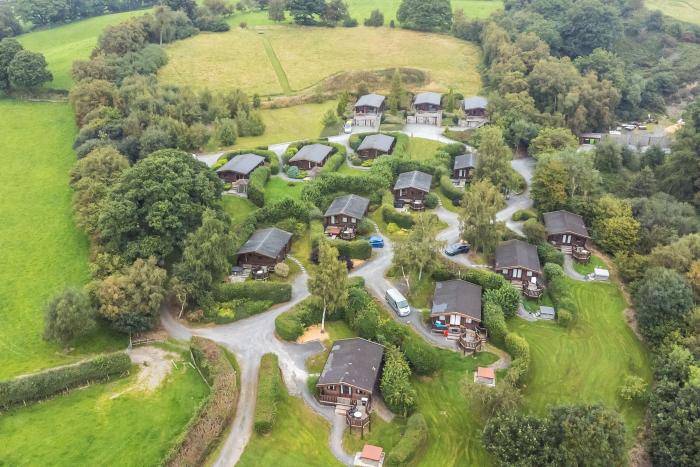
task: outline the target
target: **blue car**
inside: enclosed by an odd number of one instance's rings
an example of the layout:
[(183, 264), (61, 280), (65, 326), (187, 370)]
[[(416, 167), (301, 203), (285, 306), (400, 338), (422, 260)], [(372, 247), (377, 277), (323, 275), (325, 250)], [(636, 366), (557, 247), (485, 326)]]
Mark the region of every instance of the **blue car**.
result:
[(369, 238), (369, 243), (372, 248), (383, 248), (384, 246), (384, 241), (382, 237), (377, 235), (374, 235)]
[(468, 253), (470, 250), (470, 246), (465, 243), (455, 243), (445, 248), (444, 252), (449, 256), (454, 256), (463, 253)]

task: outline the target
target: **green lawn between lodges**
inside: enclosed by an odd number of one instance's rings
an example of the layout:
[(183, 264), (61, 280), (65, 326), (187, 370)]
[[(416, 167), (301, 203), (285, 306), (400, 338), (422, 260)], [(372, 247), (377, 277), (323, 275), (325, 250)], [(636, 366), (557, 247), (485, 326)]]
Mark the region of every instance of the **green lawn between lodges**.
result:
[(407, 152), (411, 160), (416, 160), (421, 161), (433, 159), (437, 150), (445, 145), (440, 142), (423, 138), (411, 137), (409, 139), (408, 150)]
[(42, 340), (44, 306), (50, 297), (67, 286), (81, 286), (88, 281), (88, 241), (74, 225), (71, 208), (71, 192), (68, 182), (68, 173), (76, 158), (71, 146), (75, 132), (72, 112), (68, 104), (22, 102), (0, 99), (0, 166), (0, 276), (0, 349), (3, 363), (0, 367), (0, 379), (7, 378), (53, 366), (69, 363), (90, 353), (127, 347), (126, 338), (101, 330), (73, 345), (77, 349), (66, 354), (59, 345), (48, 343)]
[(109, 465), (132, 466), (157, 465), (171, 447), (208, 393), (207, 387), (196, 370), (182, 359), (159, 387), (151, 392), (132, 387), (138, 382), (136, 372), (126, 378), (75, 390), (67, 394), (23, 408), (11, 410), (0, 417), (0, 431), (3, 441), (0, 447), (0, 457), (2, 465), (23, 466), (50, 465), (55, 466), (69, 466), (84, 465), (88, 458), (91, 465)]
[(282, 177), (273, 176), (269, 180), (265, 188), (265, 203), (273, 203), (287, 197), (295, 199), (300, 199), (302, 189), (305, 182), (297, 181), (298, 182), (293, 182), (280, 178)]
[(235, 226), (245, 220), (249, 214), (253, 212), (257, 207), (252, 202), (245, 198), (233, 195), (224, 195), (221, 202), (224, 210), (230, 217), (234, 226)]
[(88, 59), (102, 31), (108, 26), (122, 22), (131, 17), (145, 14), (149, 10), (138, 10), (95, 17), (61, 26), (42, 30), (18, 36), (18, 40), (26, 49), (44, 54), (54, 78), (47, 86), (54, 89), (69, 89), (73, 84), (71, 76), (72, 65), (75, 60)]
[(530, 377), (524, 392), (528, 407), (538, 413), (542, 413), (551, 405), (600, 401), (620, 411), (625, 419), (628, 442), (631, 442), (643, 418), (645, 408), (622, 402), (618, 397), (618, 390), (627, 374), (632, 374), (642, 377), (650, 383), (651, 375), (647, 351), (625, 322), (623, 315), (626, 304), (621, 292), (614, 283), (579, 282), (566, 279), (579, 311), (575, 325), (570, 329), (565, 329), (552, 322), (529, 322), (519, 319), (509, 320), (509, 329), (526, 338), (530, 345), (532, 363)]
[(593, 273), (595, 268), (599, 268), (608, 269), (608, 266), (604, 263), (602, 259), (592, 254), (589, 263), (580, 263), (574, 260), (573, 263), (574, 270), (580, 274), (587, 275)]

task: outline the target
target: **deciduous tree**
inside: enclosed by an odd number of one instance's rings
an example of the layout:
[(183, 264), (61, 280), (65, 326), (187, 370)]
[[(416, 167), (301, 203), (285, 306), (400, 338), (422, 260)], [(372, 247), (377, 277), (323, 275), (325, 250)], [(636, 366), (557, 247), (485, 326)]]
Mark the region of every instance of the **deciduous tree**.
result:
[(12, 60), (7, 68), (7, 76), (11, 87), (19, 89), (34, 89), (53, 79), (53, 75), (48, 69), (48, 65), (44, 57), (41, 53), (37, 53), (25, 50), (16, 53)]
[(503, 193), (507, 192), (512, 186), (513, 182), (512, 170), (510, 164), (512, 157), (511, 151), (504, 142), (502, 130), (497, 126), (488, 126), (479, 130), (479, 154), (475, 174), (476, 178), (480, 180), (487, 180), (499, 189)]
[(51, 299), (47, 306), (45, 317), (44, 339), (55, 341), (65, 344), (89, 333), (96, 326), (95, 317), (95, 311), (87, 294), (79, 289), (68, 288)]
[(452, 12), (450, 0), (402, 0), (397, 13), (397, 18), (403, 27), (425, 31), (439, 30), (444, 31), (449, 31), (452, 21)]
[(465, 193), (462, 204), (463, 210), (460, 216), (460, 226), (461, 236), (465, 241), (469, 242), (474, 250), (487, 254), (492, 254), (501, 238), (501, 228), (497, 222), (496, 213), (506, 205), (503, 196), (496, 187), (487, 180), (480, 180), (472, 183)]
[(323, 304), (323, 311), (321, 327), (322, 331), (325, 329), (325, 319), (327, 311), (332, 313), (342, 308), (345, 304), (347, 300), (347, 268), (346, 263), (338, 259), (338, 250), (327, 242), (322, 241), (319, 245), (319, 264), (314, 273), (309, 277), (308, 284), (309, 289), (312, 294), (320, 298)]

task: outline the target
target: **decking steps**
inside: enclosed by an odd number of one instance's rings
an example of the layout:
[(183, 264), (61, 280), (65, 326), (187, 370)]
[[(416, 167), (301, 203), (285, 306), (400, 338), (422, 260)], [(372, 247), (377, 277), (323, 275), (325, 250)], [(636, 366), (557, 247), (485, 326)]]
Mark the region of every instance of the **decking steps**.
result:
[(337, 404), (335, 407), (335, 413), (338, 415), (346, 415), (347, 411), (351, 409), (351, 406), (347, 405)]

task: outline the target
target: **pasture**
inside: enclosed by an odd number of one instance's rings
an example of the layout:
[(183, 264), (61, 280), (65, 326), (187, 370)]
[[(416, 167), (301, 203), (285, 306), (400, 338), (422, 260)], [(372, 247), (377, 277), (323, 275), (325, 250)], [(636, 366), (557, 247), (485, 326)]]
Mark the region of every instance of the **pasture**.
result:
[(309, 90), (326, 78), (345, 71), (362, 71), (408, 67), (429, 72), (429, 81), (420, 89), (444, 91), (451, 87), (466, 94), (476, 93), (481, 85), (477, 67), (480, 59), (478, 47), (446, 35), (438, 35), (398, 29), (378, 28), (307, 28), (279, 26), (249, 30), (235, 29), (225, 33), (199, 35), (167, 46), (170, 61), (158, 74), (162, 82), (184, 85), (188, 84), (213, 90), (226, 90), (236, 86), (251, 94), (274, 95)]
[(145, 14), (144, 10), (111, 14), (92, 18), (48, 29), (38, 31), (18, 36), (18, 40), (26, 49), (44, 54), (54, 78), (47, 86), (54, 89), (69, 89), (72, 85), (71, 71), (73, 62), (80, 59), (87, 59), (97, 43), (98, 38), (105, 27), (122, 22), (131, 17)]
[(42, 341), (44, 305), (52, 295), (67, 286), (80, 286), (88, 280), (88, 241), (74, 226), (71, 208), (71, 190), (68, 184), (68, 173), (76, 158), (71, 146), (75, 133), (72, 111), (68, 104), (36, 103), (0, 100), (0, 160), (2, 167), (0, 171), (0, 252), (0, 330), (0, 348), (3, 363), (0, 367), (0, 379), (74, 361), (84, 353), (126, 347), (126, 339), (101, 331), (77, 344), (78, 349), (66, 354), (60, 346)]
[(0, 432), (3, 438), (0, 454), (4, 465), (22, 466), (39, 465), (67, 466), (84, 465), (89, 460), (90, 465), (142, 466), (159, 464), (209, 391), (197, 371), (184, 361), (180, 361), (158, 388), (152, 391), (146, 391), (139, 387), (134, 387), (137, 377), (135, 372), (127, 378), (75, 390), (67, 395), (55, 397), (47, 401), (12, 410), (0, 416)]
[(696, 24), (700, 24), (700, 4), (695, 0), (645, 0), (645, 6), (651, 10), (660, 10), (665, 14), (676, 19)]
[(523, 336), (530, 343), (532, 364), (530, 377), (524, 392), (529, 408), (537, 412), (544, 412), (548, 405), (600, 401), (620, 411), (624, 417), (629, 441), (633, 437), (643, 418), (643, 407), (623, 403), (618, 396), (618, 391), (626, 375), (633, 374), (651, 381), (651, 373), (646, 350), (625, 322), (623, 315), (626, 304), (616, 284), (576, 282), (567, 280), (579, 312), (575, 325), (568, 331), (551, 322), (526, 322), (520, 319), (512, 320), (508, 323), (511, 330)]

